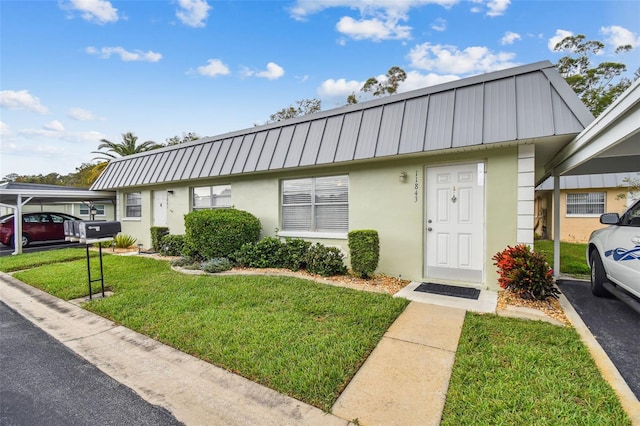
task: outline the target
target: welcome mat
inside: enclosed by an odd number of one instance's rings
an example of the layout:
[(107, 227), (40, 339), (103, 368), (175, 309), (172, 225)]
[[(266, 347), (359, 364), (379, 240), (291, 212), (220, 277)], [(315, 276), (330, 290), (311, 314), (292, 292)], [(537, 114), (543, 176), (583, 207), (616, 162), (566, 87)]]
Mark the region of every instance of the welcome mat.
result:
[(464, 287), (432, 283), (422, 283), (413, 291), (416, 291), (434, 294), (478, 300), (480, 293), (479, 289)]

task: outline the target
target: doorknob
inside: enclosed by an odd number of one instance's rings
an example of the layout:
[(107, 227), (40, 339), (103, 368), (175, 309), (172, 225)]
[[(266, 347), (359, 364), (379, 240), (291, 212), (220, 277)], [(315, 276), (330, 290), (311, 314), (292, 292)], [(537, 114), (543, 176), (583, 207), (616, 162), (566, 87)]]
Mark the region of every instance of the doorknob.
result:
[(432, 227), (428, 227), (427, 230), (428, 231), (430, 231), (428, 232), (432, 231)]
[(636, 236), (632, 238), (632, 242), (635, 244), (640, 244), (640, 236)]

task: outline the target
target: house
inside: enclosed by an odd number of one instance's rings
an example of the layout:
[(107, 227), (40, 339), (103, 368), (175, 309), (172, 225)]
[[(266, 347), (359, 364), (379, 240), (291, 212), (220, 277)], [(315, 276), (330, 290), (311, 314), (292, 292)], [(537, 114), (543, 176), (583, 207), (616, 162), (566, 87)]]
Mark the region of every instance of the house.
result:
[[(640, 193), (628, 191), (629, 183), (640, 179), (640, 173), (613, 173), (567, 176), (561, 176), (560, 181), (560, 241), (586, 243), (594, 230), (606, 227), (599, 222), (600, 215), (607, 212), (623, 213), (634, 201), (640, 198)], [(553, 232), (553, 179), (549, 178), (536, 187), (535, 210), (535, 233), (545, 239), (551, 239)]]
[(354, 229), (376, 229), (381, 243), (379, 272), (408, 279), (497, 289), (497, 275), (491, 257), (509, 245), (534, 242), (534, 185), (545, 177), (545, 165), (594, 119), (550, 62), (543, 61), (292, 119), (112, 160), (91, 189), (117, 191), (116, 214), (123, 230), (149, 247), (151, 226), (169, 226), (171, 234), (184, 234), (184, 215), (194, 209), (232, 206), (253, 213), (261, 220), (264, 235), (298, 237), (340, 247), (347, 251), (347, 232)]

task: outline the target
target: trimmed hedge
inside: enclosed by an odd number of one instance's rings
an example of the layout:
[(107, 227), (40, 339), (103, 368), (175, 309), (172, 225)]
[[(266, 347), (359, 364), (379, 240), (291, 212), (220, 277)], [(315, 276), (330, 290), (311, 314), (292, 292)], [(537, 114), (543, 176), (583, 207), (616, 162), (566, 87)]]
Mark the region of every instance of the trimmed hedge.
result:
[(315, 245), (311, 246), (307, 254), (307, 271), (324, 276), (345, 275), (347, 271), (343, 261), (344, 256), (338, 247), (327, 247), (321, 244), (317, 243)]
[(150, 228), (152, 245), (152, 249), (157, 252), (160, 252), (162, 248), (162, 241), (163, 237), (169, 234), (169, 227), (157, 227), (155, 226)]
[(248, 212), (230, 208), (221, 208), (223, 209), (204, 210), (193, 211), (185, 216), (185, 246), (182, 254), (204, 260), (214, 258), (229, 257), (241, 248), (243, 244), (258, 241), (261, 229), (261, 223), (255, 216)]
[(184, 247), (184, 242), (185, 238), (184, 235), (173, 235), (169, 234), (162, 237), (160, 244), (160, 252), (167, 256), (179, 256), (182, 254)]
[(265, 237), (256, 243), (246, 243), (233, 256), (236, 262), (242, 266), (260, 268), (287, 268), (295, 271), (306, 268), (306, 256), (311, 243), (300, 239), (286, 239), (283, 241), (275, 237)]
[(379, 253), (380, 249), (378, 232), (374, 230), (355, 230), (348, 233), (348, 245), (351, 257), (351, 269), (362, 278), (367, 278), (373, 275), (378, 265), (379, 259)]

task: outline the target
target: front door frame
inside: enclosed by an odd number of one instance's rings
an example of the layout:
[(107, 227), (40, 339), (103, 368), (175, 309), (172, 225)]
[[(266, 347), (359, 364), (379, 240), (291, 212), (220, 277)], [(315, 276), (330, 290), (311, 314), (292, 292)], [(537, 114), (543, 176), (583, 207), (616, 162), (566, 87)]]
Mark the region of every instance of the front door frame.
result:
[[(423, 218), (422, 222), (423, 230), (423, 277), (431, 281), (436, 282), (460, 284), (472, 286), (486, 285), (486, 253), (487, 237), (486, 233), (487, 225), (487, 187), (486, 171), (487, 169), (486, 160), (476, 160), (470, 161), (428, 164), (424, 166), (423, 183), (423, 195), (424, 199), (423, 206)], [(478, 175), (482, 174), (482, 180), (480, 186), (482, 197), (482, 221), (483, 223), (481, 232), (482, 242), (481, 259), (480, 263), (482, 271), (480, 281), (472, 280), (439, 278), (429, 277), (428, 270), (429, 266), (428, 261), (428, 232), (428, 204), (430, 200), (428, 192), (428, 169), (452, 167), (467, 165), (476, 165), (476, 174), (475, 178), (478, 179)]]

